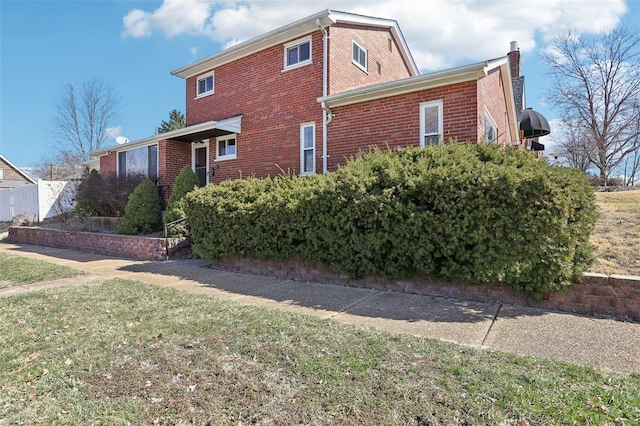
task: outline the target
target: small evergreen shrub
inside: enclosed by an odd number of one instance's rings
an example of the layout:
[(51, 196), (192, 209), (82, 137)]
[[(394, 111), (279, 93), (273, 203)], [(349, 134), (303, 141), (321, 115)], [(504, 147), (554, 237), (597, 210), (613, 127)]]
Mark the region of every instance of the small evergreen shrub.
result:
[(189, 193), (184, 200), (184, 208), (190, 219), (192, 241), (195, 251), (208, 258), (239, 256), (264, 259), (295, 259), (307, 262), (317, 262), (346, 272), (355, 277), (375, 274), (390, 278), (412, 277), (420, 273), (432, 278), (475, 283), (501, 282), (516, 290), (538, 297), (562, 289), (580, 277), (590, 264), (592, 249), (588, 241), (596, 220), (595, 196), (581, 171), (553, 166), (533, 158), (529, 153), (485, 144), (452, 144), (427, 149), (410, 148), (387, 152), (377, 150), (356, 156), (335, 172), (301, 178), (288, 176), (230, 181)]
[(183, 236), (187, 235), (187, 227), (184, 222), (172, 224), (169, 223), (182, 219), (186, 217), (182, 202), (185, 195), (199, 186), (199, 181), (196, 175), (189, 166), (185, 166), (178, 175), (170, 196), (164, 218), (165, 224), (170, 224), (168, 227), (168, 232), (170, 236), (175, 237)]
[(161, 200), (155, 183), (149, 179), (145, 179), (138, 185), (128, 198), (123, 220), (116, 231), (120, 234), (135, 235), (142, 234), (149, 234), (158, 231), (162, 228), (161, 209)]

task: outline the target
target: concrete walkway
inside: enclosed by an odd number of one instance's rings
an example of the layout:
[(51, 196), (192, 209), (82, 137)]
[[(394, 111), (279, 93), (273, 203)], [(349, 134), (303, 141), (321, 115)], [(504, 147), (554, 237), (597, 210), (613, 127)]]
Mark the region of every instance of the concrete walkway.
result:
[(357, 288), (352, 288), (320, 283), (306, 283), (269, 277), (234, 273), (207, 268), (207, 260), (186, 260), (159, 262), (132, 261), (100, 255), (47, 247), (11, 244), (0, 241), (0, 251), (42, 260), (84, 271), (87, 275), (74, 278), (0, 289), (0, 298), (40, 289), (94, 282), (114, 277), (131, 279), (242, 303), (298, 312), (351, 324), (373, 327), (395, 333), (405, 333), (444, 340), (471, 346), (592, 366), (601, 370), (640, 374), (640, 324), (605, 318), (589, 317), (499, 303), (483, 303)]

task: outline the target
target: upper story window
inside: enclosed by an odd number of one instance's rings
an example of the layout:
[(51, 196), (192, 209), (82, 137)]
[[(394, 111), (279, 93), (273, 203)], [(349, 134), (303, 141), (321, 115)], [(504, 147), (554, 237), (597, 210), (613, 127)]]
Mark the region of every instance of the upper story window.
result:
[(442, 142), (443, 130), (443, 103), (441, 99), (437, 101), (425, 102), (420, 104), (420, 146), (425, 146), (438, 145)]
[(497, 142), (498, 132), (497, 126), (489, 113), (485, 111), (485, 130), (484, 141), (487, 143), (493, 143)]
[(202, 76), (197, 79), (196, 85), (196, 89), (197, 97), (205, 96), (214, 93), (214, 72), (209, 73), (209, 74)]
[(311, 36), (285, 44), (284, 49), (284, 69), (296, 68), (311, 63)]
[(366, 72), (367, 70), (367, 50), (358, 44), (357, 42), (353, 41), (353, 63)]
[(227, 135), (216, 138), (216, 161), (232, 159), (236, 159), (236, 137), (235, 133), (230, 135)]

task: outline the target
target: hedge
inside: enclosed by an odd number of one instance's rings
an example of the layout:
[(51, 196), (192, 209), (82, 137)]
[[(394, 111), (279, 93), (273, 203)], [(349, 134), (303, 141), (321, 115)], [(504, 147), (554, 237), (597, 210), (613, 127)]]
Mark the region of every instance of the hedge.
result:
[(406, 278), (421, 274), (434, 278), (474, 283), (501, 282), (518, 291), (537, 296), (563, 289), (586, 271), (592, 260), (592, 248), (588, 243), (597, 215), (593, 191), (580, 171), (550, 165), (535, 159), (528, 153), (484, 144), (455, 144), (429, 148), (409, 148), (386, 152), (374, 148), (349, 160), (334, 173), (304, 177), (282, 176), (260, 179), (253, 178), (224, 182), (187, 194), (184, 206), (190, 220), (194, 250), (203, 256), (211, 259), (234, 256), (276, 260), (293, 259), (321, 264), (344, 271), (355, 277), (375, 274), (390, 278)]

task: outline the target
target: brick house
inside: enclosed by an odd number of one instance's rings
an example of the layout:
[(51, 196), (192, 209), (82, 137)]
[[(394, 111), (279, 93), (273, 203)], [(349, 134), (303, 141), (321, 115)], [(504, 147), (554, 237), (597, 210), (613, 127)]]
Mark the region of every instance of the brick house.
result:
[(141, 171), (158, 182), (166, 202), (178, 172), (186, 165), (191, 165), (202, 185), (249, 176), (265, 177), (289, 170), (301, 175), (331, 172), (348, 157), (372, 145), (384, 147), (423, 146), (457, 140), (523, 146), (518, 122), (524, 103), (524, 87), (519, 71), (520, 54), (515, 47), (504, 57), (428, 74), (420, 74), (396, 21), (327, 10), (222, 51), (172, 72), (186, 82), (186, 128), (93, 152), (100, 160), (100, 172), (122, 175)]
[(10, 162), (7, 158), (0, 154), (0, 189), (13, 188), (31, 184), (36, 184), (37, 182), (17, 167)]

